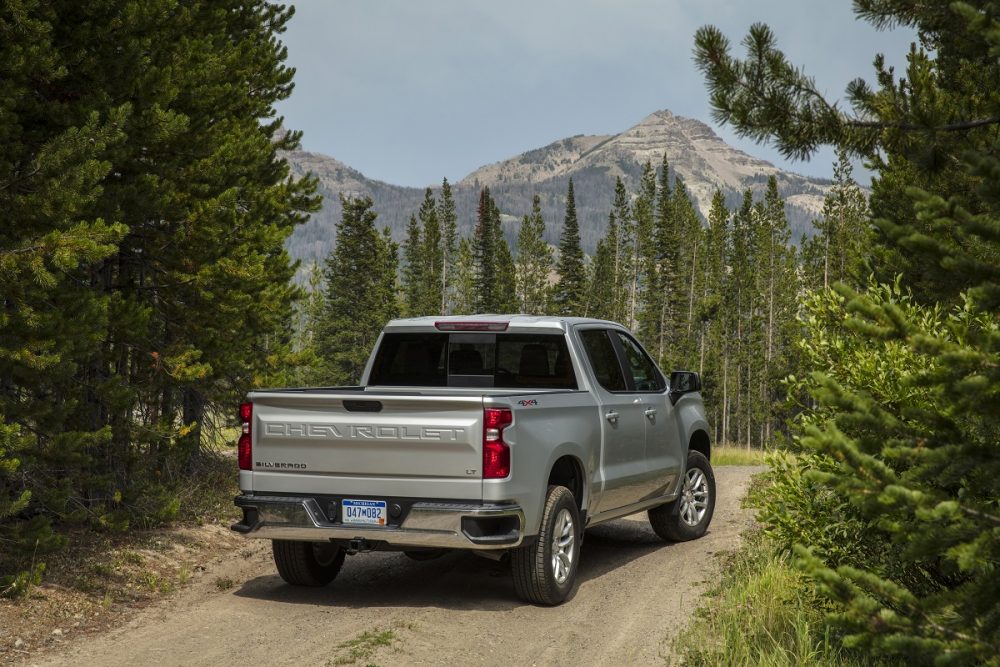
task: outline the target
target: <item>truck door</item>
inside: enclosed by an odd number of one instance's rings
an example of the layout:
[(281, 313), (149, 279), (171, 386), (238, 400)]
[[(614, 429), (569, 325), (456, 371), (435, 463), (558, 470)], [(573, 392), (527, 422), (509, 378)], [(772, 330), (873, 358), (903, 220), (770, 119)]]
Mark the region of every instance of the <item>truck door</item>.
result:
[(604, 485), (592, 512), (596, 513), (623, 507), (635, 501), (648, 474), (644, 462), (646, 441), (644, 407), (641, 396), (630, 392), (622, 364), (610, 331), (605, 328), (588, 328), (578, 331), (597, 384), (594, 388), (602, 429), (602, 441), (600, 474)]
[(684, 452), (678, 427), (672, 405), (666, 394), (667, 387), (665, 379), (643, 348), (630, 336), (616, 330), (613, 335), (623, 354), (627, 374), (626, 380), (641, 399), (643, 414), (645, 418), (645, 464), (648, 474), (641, 483), (639, 500), (665, 495), (673, 486), (680, 472)]

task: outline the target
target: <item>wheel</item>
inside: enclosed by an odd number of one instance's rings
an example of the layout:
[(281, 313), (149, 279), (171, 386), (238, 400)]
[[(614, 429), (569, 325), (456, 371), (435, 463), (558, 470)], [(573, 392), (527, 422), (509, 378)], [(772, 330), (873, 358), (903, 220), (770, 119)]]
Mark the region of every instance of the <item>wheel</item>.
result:
[(345, 554), (344, 549), (333, 544), (282, 540), (272, 540), (273, 558), (279, 574), (284, 581), (292, 585), (318, 587), (327, 585), (337, 576), (344, 562)]
[(649, 521), (655, 533), (664, 540), (675, 542), (686, 541), (696, 539), (704, 535), (711, 521), (714, 512), (716, 493), (714, 474), (708, 459), (699, 452), (691, 450), (688, 454), (687, 468), (683, 479), (679, 496), (675, 501), (649, 510), (648, 515)]
[(425, 549), (421, 550), (409, 550), (403, 551), (404, 555), (414, 561), (421, 562), (433, 560), (441, 557), (446, 553), (446, 549)]
[(576, 501), (571, 491), (566, 487), (553, 485), (548, 487), (539, 533), (535, 543), (511, 550), (511, 564), (515, 587), (519, 596), (531, 603), (543, 605), (556, 605), (565, 601), (573, 589), (577, 574), (582, 530)]

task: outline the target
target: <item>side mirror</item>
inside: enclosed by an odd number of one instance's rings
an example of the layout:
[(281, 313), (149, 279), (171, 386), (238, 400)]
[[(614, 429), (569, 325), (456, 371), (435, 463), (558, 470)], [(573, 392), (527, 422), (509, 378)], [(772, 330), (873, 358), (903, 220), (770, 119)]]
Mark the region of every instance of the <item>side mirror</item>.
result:
[(672, 404), (676, 404), (677, 401), (683, 394), (700, 391), (702, 387), (701, 379), (699, 374), (695, 372), (685, 371), (673, 371), (670, 376), (670, 386), (669, 397)]

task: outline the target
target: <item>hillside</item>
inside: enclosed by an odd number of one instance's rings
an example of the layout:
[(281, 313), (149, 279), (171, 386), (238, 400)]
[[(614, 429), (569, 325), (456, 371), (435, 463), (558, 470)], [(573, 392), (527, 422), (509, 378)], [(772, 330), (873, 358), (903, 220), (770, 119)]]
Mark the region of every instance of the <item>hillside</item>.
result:
[[(622, 176), (630, 190), (636, 191), (642, 166), (647, 160), (658, 166), (665, 154), (672, 170), (683, 178), (702, 213), (706, 215), (715, 187), (721, 188), (730, 206), (735, 206), (747, 186), (761, 192), (769, 176), (776, 176), (785, 201), (795, 240), (809, 231), (810, 223), (819, 213), (829, 182), (788, 172), (727, 145), (707, 124), (662, 110), (652, 114), (633, 127), (617, 135), (573, 136), (478, 169), (453, 185), (461, 233), (469, 234), (474, 224), (479, 189), (488, 184), (505, 215), (507, 239), (514, 241), (518, 219), (529, 211), (532, 195), (540, 194), (547, 227), (547, 240), (558, 243), (568, 179), (574, 178), (583, 247), (591, 253), (604, 232), (616, 176)], [(396, 186), (369, 178), (334, 158), (303, 150), (285, 154), (296, 176), (311, 172), (318, 177), (325, 206), (295, 232), (288, 243), (291, 255), (308, 263), (324, 257), (333, 247), (335, 222), (340, 216), (338, 193), (371, 195), (381, 224), (390, 226), (396, 239), (402, 238), (408, 216), (417, 210), (424, 195), (421, 188)]]

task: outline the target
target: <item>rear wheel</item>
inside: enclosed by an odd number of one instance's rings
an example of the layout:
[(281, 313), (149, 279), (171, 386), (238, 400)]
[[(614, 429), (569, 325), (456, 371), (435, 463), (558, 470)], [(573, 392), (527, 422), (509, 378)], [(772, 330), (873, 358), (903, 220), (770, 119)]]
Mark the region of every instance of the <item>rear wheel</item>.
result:
[(280, 540), (272, 540), (273, 558), (279, 574), (284, 581), (292, 585), (318, 587), (327, 585), (337, 576), (344, 562), (345, 554), (343, 548), (330, 543), (322, 543)]
[(515, 587), (519, 596), (532, 604), (557, 605), (565, 601), (573, 589), (577, 574), (582, 530), (576, 501), (571, 491), (564, 486), (549, 486), (539, 532), (535, 543), (512, 550), (511, 563)]
[(675, 501), (648, 511), (648, 515), (651, 526), (658, 536), (665, 540), (676, 542), (697, 539), (705, 534), (714, 513), (716, 491), (714, 473), (708, 459), (698, 451), (689, 451), (688, 456), (687, 468), (681, 484), (680, 494)]

